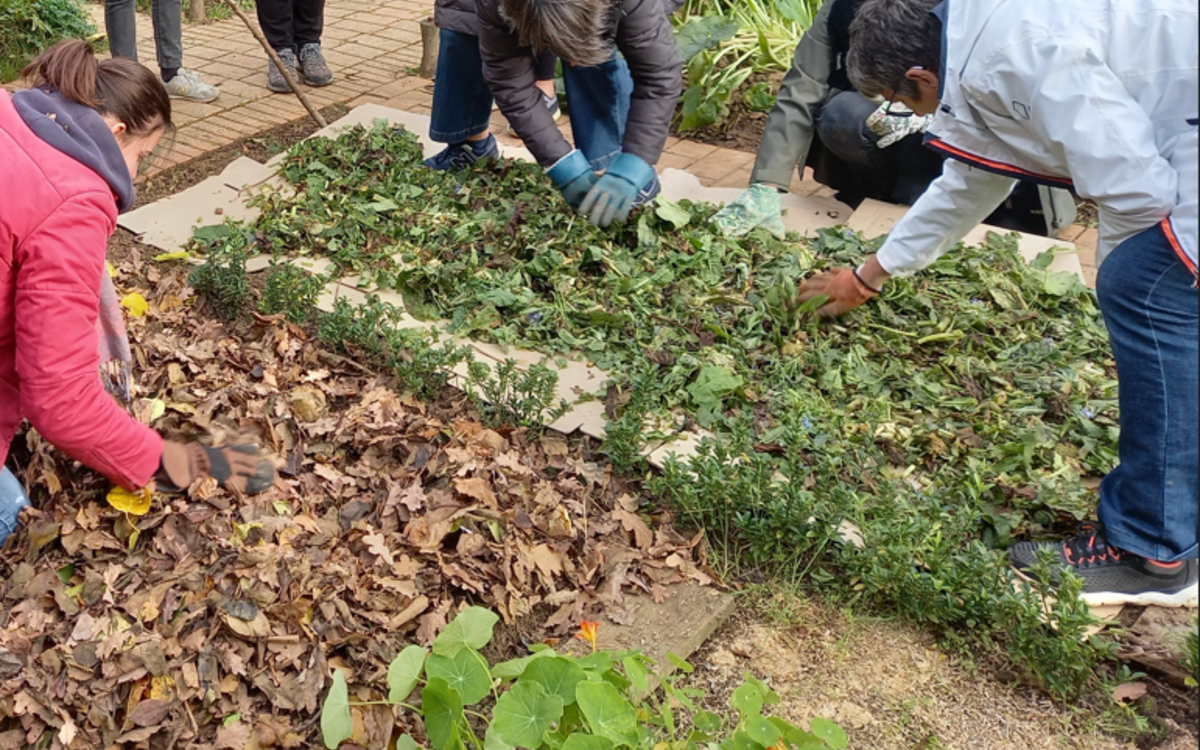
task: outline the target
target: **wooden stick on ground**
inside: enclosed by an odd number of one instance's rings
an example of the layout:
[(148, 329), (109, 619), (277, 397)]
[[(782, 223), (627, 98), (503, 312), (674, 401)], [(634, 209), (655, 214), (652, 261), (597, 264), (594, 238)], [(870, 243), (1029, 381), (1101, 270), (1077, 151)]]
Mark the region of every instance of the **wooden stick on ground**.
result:
[(318, 126), (322, 128), (327, 127), (327, 122), (317, 109), (313, 106), (307, 97), (301, 90), (298, 83), (289, 72), (277, 53), (268, 42), (263, 34), (250, 20), (238, 5), (237, 0), (224, 0), (231, 9), (244, 23), (261, 45), (269, 57), (277, 67), (286, 81)]

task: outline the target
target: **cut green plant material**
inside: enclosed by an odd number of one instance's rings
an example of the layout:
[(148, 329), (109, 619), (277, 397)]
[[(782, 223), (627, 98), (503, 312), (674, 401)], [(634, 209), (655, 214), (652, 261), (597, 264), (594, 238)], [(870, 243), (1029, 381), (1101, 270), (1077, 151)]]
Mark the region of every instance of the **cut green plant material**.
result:
[[(582, 658), (559, 652), (542, 644), (533, 647), (531, 654), (492, 665), (479, 652), (490, 642), (498, 617), (487, 609), (471, 607), (461, 612), (434, 641), (431, 654), (417, 644), (405, 647), (387, 669), (387, 699), (353, 702), (343, 672), (337, 670), (322, 707), (321, 724), (324, 745), (333, 750), (354, 737), (353, 706), (385, 704), (397, 706), (406, 727), (412, 715), (422, 718), (426, 743), (436, 750), (614, 750), (619, 747), (642, 750), (666, 746), (675, 750), (840, 750), (848, 745), (846, 733), (834, 723), (816, 716), (808, 733), (768, 713), (781, 697), (748, 672), (730, 699), (730, 713), (721, 715), (697, 708), (704, 691), (680, 686), (671, 675), (659, 680), (659, 692), (649, 689), (653, 662), (636, 651), (595, 651)], [(403, 735), (395, 747), (413, 750), (421, 745), (412, 735)], [(671, 662), (684, 673), (693, 671), (687, 662), (672, 656)]]
[[(637, 471), (639, 441), (699, 424), (717, 437), (692, 465), (668, 470), (650, 486), (739, 558), (770, 565), (928, 624), (965, 647), (1000, 644), (1056, 692), (1073, 690), (1075, 669), (1101, 652), (1078, 643), (1078, 628), (1046, 629), (1038, 605), (1015, 595), (1002, 551), (1014, 538), (1062, 534), (1093, 510), (1095, 498), (1079, 478), (1106, 472), (1116, 459), (1116, 380), (1096, 299), (1075, 276), (1048, 271), (1051, 255), (1027, 265), (1011, 239), (992, 235), (984, 246), (956, 249), (917, 277), (893, 280), (877, 301), (833, 324), (820, 324), (795, 297), (796, 283), (816, 270), (859, 262), (874, 247), (852, 233), (828, 229), (809, 241), (780, 241), (761, 229), (735, 240), (718, 235), (708, 224), (715, 207), (660, 199), (622, 227), (602, 231), (573, 214), (533, 164), (498, 162), (457, 174), (424, 170), (416, 138), (380, 125), (349, 130), (336, 141), (314, 140), (297, 145), (281, 163), (288, 188), (263, 195), (254, 232), (261, 249), (285, 255), (308, 254), (333, 260), (337, 272), (400, 294), (409, 315), (447, 322), (450, 333), (588, 361), (609, 372), (611, 442), (604, 449), (620, 467)], [(842, 520), (859, 525), (869, 553), (836, 552)]]

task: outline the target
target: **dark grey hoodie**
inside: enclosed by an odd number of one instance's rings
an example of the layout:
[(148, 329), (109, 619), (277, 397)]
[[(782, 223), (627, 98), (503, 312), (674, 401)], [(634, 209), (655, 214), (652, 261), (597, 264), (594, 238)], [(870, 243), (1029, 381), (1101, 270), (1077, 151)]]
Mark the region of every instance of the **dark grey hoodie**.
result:
[(42, 141), (93, 170), (107, 182), (117, 199), (118, 211), (123, 213), (131, 209), (135, 201), (135, 189), (122, 153), (108, 125), (94, 109), (68, 100), (53, 87), (42, 87), (14, 93), (12, 99), (16, 110), (24, 122)]

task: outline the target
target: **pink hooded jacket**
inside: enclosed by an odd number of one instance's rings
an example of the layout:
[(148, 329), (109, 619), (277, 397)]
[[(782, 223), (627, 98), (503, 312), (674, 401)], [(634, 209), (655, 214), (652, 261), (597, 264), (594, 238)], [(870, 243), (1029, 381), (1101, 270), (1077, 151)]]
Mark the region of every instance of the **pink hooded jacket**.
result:
[[(130, 490), (147, 484), (159, 466), (163, 441), (157, 433), (133, 419), (107, 395), (100, 380), (97, 320), (108, 238), (114, 233), (119, 199), (124, 209), (132, 205), (132, 187), (110, 182), (118, 172), (112, 158), (116, 139), (106, 143), (92, 118), (100, 119), (93, 110), (66, 102), (55, 92), (49, 92), (61, 106), (37, 124), (43, 134), (73, 138), (72, 148), (85, 148), (93, 167), (46, 142), (23, 118), (8, 93), (0, 89), (0, 458), (6, 457), (11, 441), (25, 416), (45, 439), (67, 454)], [(47, 131), (54, 123), (63, 133)]]

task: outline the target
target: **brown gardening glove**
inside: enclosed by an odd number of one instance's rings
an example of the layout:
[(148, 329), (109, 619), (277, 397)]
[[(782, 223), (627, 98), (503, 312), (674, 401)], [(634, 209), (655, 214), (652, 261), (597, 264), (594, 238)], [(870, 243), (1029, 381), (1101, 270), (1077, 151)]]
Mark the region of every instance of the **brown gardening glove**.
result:
[(800, 285), (798, 299), (802, 304), (822, 295), (828, 297), (828, 301), (815, 312), (821, 318), (838, 317), (877, 296), (880, 292), (869, 287), (860, 279), (853, 268), (839, 268), (828, 272), (815, 275)]
[(197, 480), (211, 476), (223, 488), (243, 494), (256, 494), (273, 485), (275, 476), (274, 468), (271, 462), (260, 456), (259, 448), (249, 445), (238, 445), (215, 448), (195, 443), (164, 442), (159, 471), (156, 477), (159, 492), (176, 492), (186, 490)]

